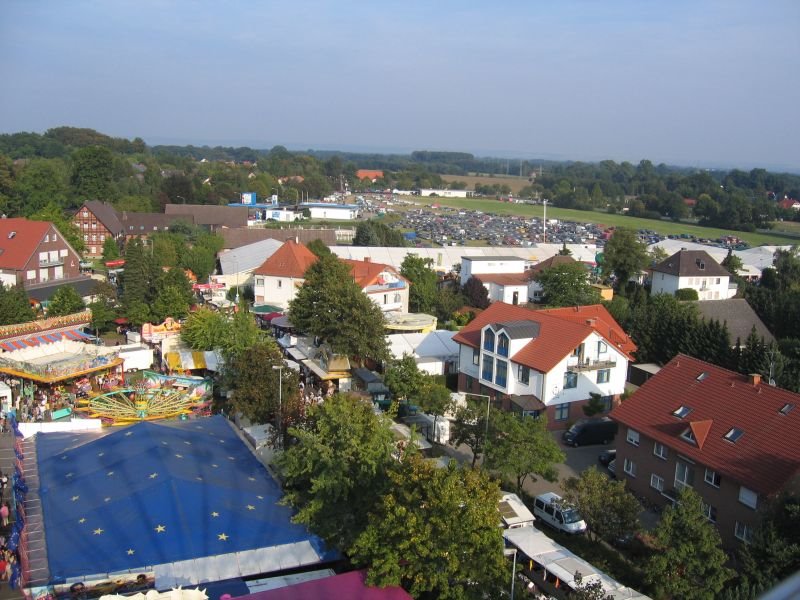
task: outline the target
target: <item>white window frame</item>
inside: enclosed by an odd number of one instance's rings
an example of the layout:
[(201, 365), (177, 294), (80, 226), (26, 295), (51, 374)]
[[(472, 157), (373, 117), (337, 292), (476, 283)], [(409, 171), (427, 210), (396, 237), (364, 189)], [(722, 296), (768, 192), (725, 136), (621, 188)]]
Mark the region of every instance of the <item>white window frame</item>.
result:
[(653, 453), (655, 456), (663, 460), (666, 460), (668, 456), (668, 451), (667, 447), (663, 444), (659, 442), (654, 442)]
[(473, 365), (478, 366), (479, 366), (480, 360), (480, 350), (475, 348), (473, 348), (473, 357), (472, 361)]
[[(676, 462), (675, 477), (675, 485), (676, 489), (681, 490), (687, 487), (692, 488), (693, 486), (693, 468), (689, 465), (679, 461)], [(679, 470), (683, 470), (683, 479), (679, 479)], [(689, 477), (690, 472), (692, 476)]]
[(598, 354), (604, 354), (608, 352), (608, 345), (603, 341), (598, 341), (597, 344), (597, 350)]
[(665, 482), (664, 478), (660, 476), (653, 473), (650, 479), (650, 487), (660, 492), (663, 492)]
[(751, 543), (753, 531), (752, 526), (736, 521), (735, 525), (734, 534), (736, 538), (745, 543)]
[(719, 488), (721, 479), (719, 473), (711, 469), (707, 468), (705, 470), (704, 479), (705, 483), (712, 486), (712, 487)]
[(702, 510), (703, 514), (708, 521), (712, 523), (716, 523), (717, 521), (716, 516), (717, 512), (715, 508), (711, 504), (707, 504), (704, 502), (702, 502)]
[[(607, 383), (610, 381), (611, 369), (602, 369), (597, 371), (596, 382), (597, 384)], [(602, 378), (601, 376), (602, 373)]]
[(624, 458), (623, 468), (624, 472), (631, 477), (636, 477), (636, 473), (637, 467), (635, 461), (628, 458)]
[(36, 271), (37, 270), (33, 269), (31, 270), (27, 270), (26, 277), (27, 281), (32, 281), (36, 279)]
[[(569, 411), (570, 403), (564, 403), (558, 404), (554, 406), (554, 421), (564, 421), (568, 420), (569, 416)], [(563, 417), (559, 418), (559, 414), (563, 409), (565, 412), (565, 414)]]
[(638, 431), (628, 428), (626, 436), (626, 441), (630, 444), (638, 447), (640, 444), (640, 435)]
[(744, 486), (740, 486), (738, 497), (739, 502), (752, 509), (756, 509), (758, 504), (758, 493)]

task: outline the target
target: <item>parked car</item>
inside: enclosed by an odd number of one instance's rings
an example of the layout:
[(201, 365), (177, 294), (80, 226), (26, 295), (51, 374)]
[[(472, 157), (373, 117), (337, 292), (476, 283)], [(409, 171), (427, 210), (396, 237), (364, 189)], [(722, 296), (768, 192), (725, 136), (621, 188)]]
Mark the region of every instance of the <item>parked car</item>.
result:
[(576, 447), (583, 445), (598, 444), (607, 444), (614, 440), (618, 428), (618, 424), (607, 417), (600, 419), (581, 419), (574, 424), (568, 430), (563, 433), (562, 438), (566, 444)]
[(557, 530), (572, 534), (578, 534), (583, 533), (587, 530), (587, 525), (578, 511), (574, 508), (566, 504), (560, 496), (552, 492), (550, 492), (537, 496), (534, 501), (534, 508), (533, 512), (536, 518)]
[(615, 459), (608, 463), (607, 468), (609, 474), (612, 478), (616, 478), (616, 461)]
[(616, 449), (609, 449), (604, 451), (597, 457), (601, 465), (606, 466), (615, 459), (616, 455)]

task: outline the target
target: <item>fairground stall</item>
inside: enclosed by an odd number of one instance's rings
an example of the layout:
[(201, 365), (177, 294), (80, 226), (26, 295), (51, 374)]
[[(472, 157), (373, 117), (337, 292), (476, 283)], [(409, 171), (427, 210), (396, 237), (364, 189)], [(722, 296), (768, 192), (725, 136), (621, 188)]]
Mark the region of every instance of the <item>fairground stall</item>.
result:
[(67, 340), (0, 354), (0, 374), (4, 375), (6, 382), (13, 390), (12, 410), (19, 421), (41, 421), (68, 417), (73, 411), (77, 399), (85, 397), (92, 391), (109, 390), (124, 383), (123, 362), (115, 348), (93, 345)]

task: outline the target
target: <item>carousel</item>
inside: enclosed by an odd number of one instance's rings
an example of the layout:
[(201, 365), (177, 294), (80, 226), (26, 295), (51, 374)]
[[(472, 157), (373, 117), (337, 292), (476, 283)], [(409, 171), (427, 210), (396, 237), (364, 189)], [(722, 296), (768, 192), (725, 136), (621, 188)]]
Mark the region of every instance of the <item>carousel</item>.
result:
[(136, 422), (178, 418), (185, 419), (191, 416), (206, 416), (210, 414), (210, 404), (211, 384), (207, 379), (189, 377), (167, 378), (156, 373), (146, 373), (144, 378), (134, 386), (116, 388), (98, 393), (90, 393), (84, 398), (77, 401), (76, 412), (83, 412), (90, 418), (99, 418), (106, 424), (114, 426), (128, 425)]

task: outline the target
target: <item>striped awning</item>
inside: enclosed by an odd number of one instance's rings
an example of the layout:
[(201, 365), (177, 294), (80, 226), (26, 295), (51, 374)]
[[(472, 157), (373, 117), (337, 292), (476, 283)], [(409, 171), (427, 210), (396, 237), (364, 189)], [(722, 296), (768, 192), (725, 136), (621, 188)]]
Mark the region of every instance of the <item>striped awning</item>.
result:
[(79, 329), (69, 330), (58, 332), (0, 342), (0, 348), (6, 351), (12, 351), (40, 346), (60, 341), (64, 339), (76, 341), (80, 341), (92, 337)]

